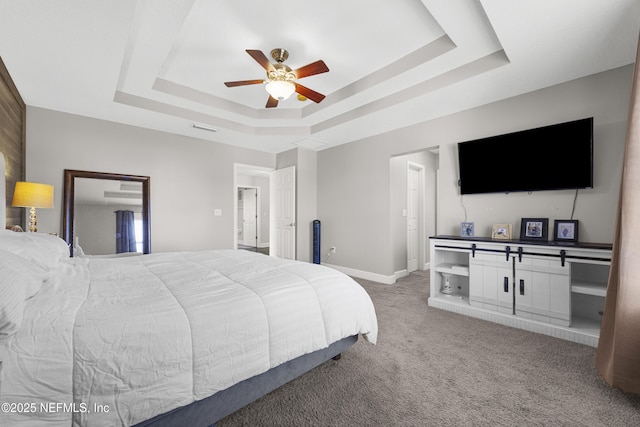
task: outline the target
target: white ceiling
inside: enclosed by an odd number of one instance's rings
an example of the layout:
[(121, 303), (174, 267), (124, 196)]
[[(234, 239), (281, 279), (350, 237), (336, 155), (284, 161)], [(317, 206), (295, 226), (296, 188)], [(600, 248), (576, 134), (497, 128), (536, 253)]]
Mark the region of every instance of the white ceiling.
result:
[[(275, 153), (298, 146), (320, 150), (621, 66), (633, 63), (640, 29), (640, 2), (636, 0), (386, 0), (263, 1), (257, 0), (0, 0), (0, 54), (27, 105), (56, 110)], [(327, 96), (320, 104), (298, 101), (294, 95), (276, 108), (264, 109), (268, 94), (261, 85), (227, 88), (223, 82), (265, 78), (265, 70), (244, 51), (248, 49), (262, 50), (268, 57), (272, 48), (285, 48), (290, 52), (286, 64), (294, 69), (322, 58), (331, 71), (299, 80), (302, 84)], [(216, 133), (192, 128), (194, 122), (219, 129)]]

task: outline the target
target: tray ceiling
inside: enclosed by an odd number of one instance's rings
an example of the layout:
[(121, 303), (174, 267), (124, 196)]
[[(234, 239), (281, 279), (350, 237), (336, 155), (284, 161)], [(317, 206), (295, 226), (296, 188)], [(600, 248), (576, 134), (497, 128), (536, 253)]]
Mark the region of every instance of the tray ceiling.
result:
[[(0, 0), (0, 53), (27, 105), (40, 107), (275, 153), (301, 146), (317, 151), (632, 63), (634, 59), (640, 25), (640, 3), (635, 0), (540, 0), (533, 2), (515, 2), (511, 0), (398, 0), (390, 2), (360, 0), (311, 2), (206, 0), (139, 1), (123, 0)], [(273, 47), (289, 50), (287, 65), (294, 69), (322, 58), (331, 71), (302, 79), (300, 83), (327, 96), (321, 103), (302, 102), (293, 96), (272, 109), (264, 109), (267, 93), (262, 85), (227, 88), (222, 82), (265, 78), (264, 70), (244, 50), (260, 49), (268, 56)], [(194, 123), (214, 128), (216, 132), (193, 128)]]

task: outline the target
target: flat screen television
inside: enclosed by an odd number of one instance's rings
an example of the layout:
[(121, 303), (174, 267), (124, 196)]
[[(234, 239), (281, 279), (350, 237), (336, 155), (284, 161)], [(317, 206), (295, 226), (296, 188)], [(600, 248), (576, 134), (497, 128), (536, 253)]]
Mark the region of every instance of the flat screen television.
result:
[(579, 120), (464, 142), (458, 143), (458, 153), (461, 194), (534, 191), (589, 188), (593, 187), (593, 117)]

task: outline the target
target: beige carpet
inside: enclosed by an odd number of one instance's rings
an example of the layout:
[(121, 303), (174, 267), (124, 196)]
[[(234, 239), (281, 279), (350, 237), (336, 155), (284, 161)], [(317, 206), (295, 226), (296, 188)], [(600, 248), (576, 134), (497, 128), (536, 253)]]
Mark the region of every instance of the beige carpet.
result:
[(217, 423), (218, 427), (245, 426), (574, 426), (640, 426), (640, 396), (626, 394), (611, 388), (599, 378), (594, 368), (595, 348), (494, 324), (428, 307), (428, 272), (420, 272), (403, 279), (394, 285), (384, 285), (358, 279), (372, 297), (378, 316), (380, 331), (378, 344), (373, 346), (362, 339), (339, 360), (328, 362)]

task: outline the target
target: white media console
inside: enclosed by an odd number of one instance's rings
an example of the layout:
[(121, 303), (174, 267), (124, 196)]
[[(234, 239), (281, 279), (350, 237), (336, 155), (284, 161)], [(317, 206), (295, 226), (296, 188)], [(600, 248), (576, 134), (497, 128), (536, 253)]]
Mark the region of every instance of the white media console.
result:
[(537, 242), (514, 240), (497, 240), (486, 238), (465, 238), (453, 236), (436, 236), (430, 238), (430, 296), (427, 302), (430, 306), (485, 320), (593, 346), (597, 346), (611, 258), (611, 244), (589, 243)]

